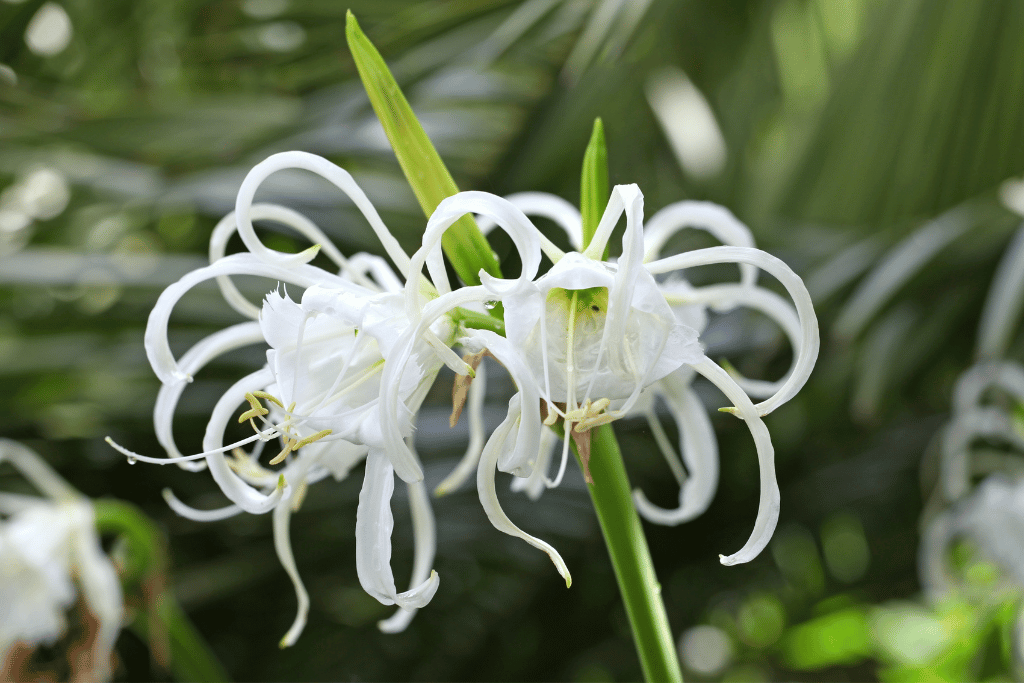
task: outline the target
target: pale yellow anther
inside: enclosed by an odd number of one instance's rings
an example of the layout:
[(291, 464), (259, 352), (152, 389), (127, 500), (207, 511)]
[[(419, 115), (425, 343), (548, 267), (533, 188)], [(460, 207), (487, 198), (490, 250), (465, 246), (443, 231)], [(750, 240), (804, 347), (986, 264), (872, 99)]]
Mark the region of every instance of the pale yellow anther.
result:
[(315, 442), (331, 434), (333, 430), (329, 429), (325, 429), (318, 432), (295, 443), (291, 450), (296, 451), (303, 447)]
[(270, 401), (274, 403), (283, 409), (284, 405), (282, 401), (268, 392), (260, 391), (255, 391), (247, 394), (247, 398), (250, 396), (263, 399)]
[(270, 465), (274, 465), (278, 464), (284, 460), (290, 452), (294, 451), (293, 446), (295, 442), (291, 440), (288, 440), (283, 450), (277, 455), (272, 459), (269, 462)]
[(549, 409), (547, 415), (542, 423), (546, 426), (553, 426), (560, 416), (553, 410)]
[(296, 407), (296, 402), (293, 401), (286, 409), (286, 412), (290, 413), (294, 412), (294, 411)]
[(268, 410), (260, 406), (258, 406), (244, 412), (239, 416), (238, 421), (239, 424), (251, 419), (269, 414)]

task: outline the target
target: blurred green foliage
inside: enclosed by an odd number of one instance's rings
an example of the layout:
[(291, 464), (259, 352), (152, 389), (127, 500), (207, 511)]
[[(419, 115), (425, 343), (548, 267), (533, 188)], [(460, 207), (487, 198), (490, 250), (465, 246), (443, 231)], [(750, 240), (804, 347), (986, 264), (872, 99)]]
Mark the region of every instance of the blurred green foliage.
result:
[[(423, 218), (365, 96), (344, 40), (344, 10), (351, 8), (390, 66), (460, 188), (506, 193), (542, 189), (578, 203), (580, 162), (596, 116), (604, 120), (611, 184), (639, 182), (649, 213), (672, 201), (690, 197), (723, 203), (752, 226), (760, 246), (780, 255), (808, 280), (826, 341), (817, 371), (801, 395), (769, 418), (782, 487), (782, 522), (769, 552), (743, 567), (721, 568), (716, 553), (736, 548), (749, 531), (759, 485), (753, 449), (737, 421), (715, 416), (723, 459), (720, 491), (706, 515), (680, 528), (646, 528), (674, 632), (710, 624), (727, 636), (727, 664), (688, 674), (695, 680), (998, 680), (1020, 675), (1009, 656), (1018, 598), (985, 582), (982, 559), (963, 565), (965, 592), (931, 605), (919, 601), (915, 558), (919, 516), (931, 486), (932, 438), (947, 414), (953, 381), (971, 361), (981, 302), (1018, 218), (1000, 204), (1000, 183), (1023, 172), (1024, 6), (1015, 0), (651, 0), (405, 1), (247, 0), (0, 1), (0, 371), (4, 384), (0, 432), (38, 448), (84, 493), (132, 500), (167, 530), (178, 599), (237, 679), (633, 680), (640, 675), (611, 571), (579, 473), (535, 504), (509, 496), (509, 514), (559, 547), (575, 576), (570, 592), (534, 554), (493, 531), (468, 490), (438, 503), (440, 592), (403, 635), (384, 636), (373, 625), (388, 612), (359, 589), (354, 570), (352, 534), (358, 482), (315, 488), (293, 526), (297, 560), (314, 600), (308, 629), (294, 649), (273, 648), (292, 617), (294, 595), (274, 557), (268, 520), (246, 516), (204, 526), (175, 517), (162, 503), (159, 490), (168, 486), (200, 507), (220, 504), (209, 481), (171, 468), (130, 467), (100, 441), (107, 432), (142, 452), (157, 453), (150, 414), (157, 385), (141, 349), (146, 316), (161, 288), (204, 262), (207, 238), (248, 168), (272, 152), (295, 148), (324, 155), (352, 172), (405, 247), (416, 245)], [(684, 171), (647, 94), (665, 67), (680, 70), (708, 100), (728, 152), (718, 175), (697, 178)], [(309, 177), (281, 174), (260, 193), (311, 215), (346, 252), (376, 248), (373, 234), (331, 188)], [(754, 314), (717, 318), (704, 339), (712, 357), (726, 356), (749, 376), (777, 377), (789, 362), (782, 335)], [(247, 348), (201, 373), (179, 408), (181, 448), (197, 448), (211, 404), (240, 370), (261, 363), (261, 350)], [(235, 317), (212, 287), (194, 292), (177, 308), (171, 340), (177, 352)], [(631, 475), (657, 502), (675, 496), (645, 428), (619, 430)], [(72, 27), (64, 48), (47, 55), (26, 39), (35, 17), (57, 5)], [(123, 680), (166, 680), (139, 641), (125, 633), (119, 646)], [(459, 431), (442, 446), (422, 448), (430, 487), (460, 453)], [(396, 499), (395, 567), (412, 557), (401, 497)], [(427, 401), (421, 431), (446, 421), (444, 381)], [(714, 325), (744, 331), (743, 347), (723, 346)], [(302, 248), (287, 234), (266, 237), (274, 248)], [(499, 234), (491, 243), (509, 273), (508, 245)], [(701, 237), (682, 235), (674, 246), (706, 246)], [(267, 286), (243, 281), (243, 290), (258, 299)], [(1009, 355), (1021, 359), (1024, 341), (1016, 334)], [(56, 171), (61, 185), (33, 173)], [(507, 401), (496, 381), (491, 402)]]

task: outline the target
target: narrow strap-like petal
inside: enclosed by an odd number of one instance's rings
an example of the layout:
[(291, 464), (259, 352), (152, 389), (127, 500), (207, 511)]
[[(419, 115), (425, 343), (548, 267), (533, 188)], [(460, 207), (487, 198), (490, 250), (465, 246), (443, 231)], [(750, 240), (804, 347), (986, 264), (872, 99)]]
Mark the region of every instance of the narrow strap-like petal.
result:
[(310, 603), (309, 596), (299, 574), (292, 549), (290, 535), (290, 519), (292, 511), (292, 502), (300, 482), (304, 482), (309, 458), (292, 475), (293, 482), (288, 486), (280, 504), (274, 509), (272, 518), (275, 552), (292, 583), (297, 597), (297, 612), (294, 621), (279, 643), (280, 647), (289, 647), (295, 643), (306, 625)]
[(984, 393), (991, 388), (998, 388), (1008, 393), (1020, 403), (1024, 403), (1024, 367), (1012, 361), (992, 361), (976, 364), (962, 374), (956, 384), (953, 394), (953, 414), (968, 411), (979, 406)]
[(394, 471), (386, 455), (378, 449), (371, 449), (367, 456), (363, 485), (359, 497), (356, 522), (356, 557), (357, 573), (360, 583), (366, 592), (384, 605), (396, 604), (406, 609), (422, 608), (431, 600), (439, 584), (439, 577), (435, 571), (431, 571), (429, 578), (406, 592), (398, 594), (391, 568), (391, 539), (394, 523), (390, 505), (394, 487)]
[(462, 288), (441, 296), (427, 303), (417, 318), (418, 322), (408, 327), (395, 343), (385, 360), (381, 380), (380, 408), (382, 433), (385, 450), (395, 469), (395, 473), (406, 482), (419, 481), (423, 478), (422, 468), (404, 440), (408, 433), (403, 433), (403, 428), (411, 428), (412, 410), (401, 401), (402, 378), (412, 361), (417, 342), (436, 320), (457, 307), (486, 300), (492, 296), (488, 289), (482, 286)]
[(756, 520), (750, 538), (739, 551), (729, 556), (720, 556), (721, 563), (728, 566), (748, 562), (756, 557), (769, 542), (778, 522), (780, 507), (780, 495), (776, 477), (774, 461), (774, 450), (767, 428), (747, 395), (723, 369), (708, 358), (693, 366), (695, 370), (716, 385), (735, 406), (736, 414), (745, 421), (754, 439), (758, 455), (760, 475), (760, 498)]
[[(668, 510), (652, 504), (639, 488), (634, 490), (634, 501), (638, 511), (648, 521), (664, 525), (676, 525), (689, 521), (703, 513), (710, 504), (717, 489), (719, 474), (719, 457), (717, 440), (705, 408), (695, 393), (673, 375), (669, 375), (656, 385), (662, 391), (679, 432), (681, 456), (689, 473), (680, 487), (679, 505), (676, 509)], [(672, 453), (665, 453), (666, 457), (672, 457)]]
[[(745, 377), (733, 369), (730, 373), (740, 386), (753, 398), (767, 398), (780, 391), (793, 372), (793, 367), (800, 356), (800, 346), (803, 342), (801, 324), (798, 314), (791, 304), (772, 291), (761, 287), (738, 284), (723, 284), (694, 288), (681, 297), (688, 303), (708, 305), (716, 311), (725, 312), (741, 306), (758, 310), (778, 325), (787, 337), (793, 350), (793, 356), (790, 368), (781, 380), (773, 381), (754, 380)], [(668, 297), (671, 304), (673, 298)]]
[(958, 413), (945, 428), (942, 439), (941, 456), (941, 475), (944, 492), (949, 500), (957, 500), (967, 493), (972, 475), (969, 460), (969, 450), (972, 442), (980, 439), (997, 440), (1007, 443), (1020, 451), (1024, 451), (1024, 440), (1014, 428), (1008, 415), (1001, 409), (983, 406), (978, 407)]
[(547, 475), (554, 452), (555, 447), (560, 441), (557, 434), (551, 429), (545, 427), (541, 429), (539, 449), (533, 470), (528, 477), (513, 477), (510, 487), (513, 492), (524, 491), (529, 499), (534, 501), (538, 500), (545, 490), (549, 488)]
[[(522, 264), (521, 276), (510, 285), (513, 289), (525, 287), (536, 276), (540, 263), (540, 232), (519, 209), (503, 198), (484, 192), (461, 192), (443, 200), (429, 219), (423, 235), (422, 246), (412, 257), (406, 285), (407, 308), (410, 319), (414, 320), (418, 317), (420, 309), (420, 296), (418, 276), (426, 263), (432, 281), (440, 294), (444, 295), (451, 291), (441, 255), (441, 238), (445, 231), (460, 218), (467, 214), (477, 214), (488, 217), (509, 234), (519, 254)], [(495, 292), (501, 286), (492, 278), (488, 281)]]
[(307, 256), (308, 250), (299, 254), (285, 254), (267, 248), (258, 238), (252, 224), (251, 210), (256, 190), (265, 179), (275, 172), (286, 169), (303, 169), (318, 174), (346, 193), (370, 224), (388, 255), (400, 271), (408, 272), (409, 258), (384, 223), (368, 198), (349, 173), (324, 158), (304, 152), (291, 151), (272, 155), (249, 171), (238, 192), (235, 211), (239, 234), (248, 249), (263, 261), (279, 265), (292, 266), (309, 261), (312, 256)]
[[(251, 514), (262, 514), (268, 512), (279, 504), (285, 488), (280, 485), (269, 495), (265, 495), (253, 488), (238, 476), (229, 466), (223, 454), (217, 451), (206, 457), (211, 474), (218, 485), (230, 500)], [(204, 435), (203, 446), (205, 451), (214, 451), (222, 446), (224, 433), (238, 406), (245, 403), (245, 393), (263, 389), (272, 382), (272, 375), (268, 369), (264, 368), (244, 377), (233, 385), (218, 401), (213, 410)]]
[[(542, 192), (523, 192), (508, 195), (504, 198), (518, 208), (528, 216), (547, 218), (557, 224), (566, 234), (572, 247), (578, 251), (582, 249), (582, 218), (578, 208), (564, 199), (556, 195)], [(479, 216), (477, 222), (479, 229), (486, 235), (496, 226), (495, 222), (487, 216)], [(542, 248), (547, 254), (548, 249)]]
[[(263, 335), (258, 322), (246, 322), (232, 326), (208, 336), (196, 344), (180, 358), (178, 365), (180, 371), (188, 375), (193, 375), (215, 358), (245, 346), (263, 341)], [(158, 441), (170, 457), (178, 457), (182, 455), (175, 442), (173, 434), (173, 419), (179, 400), (187, 384), (177, 382), (162, 384), (158, 392), (153, 411), (155, 434)], [(206, 468), (205, 462), (186, 462), (177, 463), (183, 469), (191, 471), (199, 471)]]
[(259, 276), (304, 287), (320, 284), (344, 289), (349, 288), (359, 292), (358, 286), (311, 266), (306, 265), (288, 268), (269, 265), (260, 261), (254, 255), (242, 253), (228, 256), (209, 266), (190, 272), (162, 292), (149, 315), (144, 339), (147, 356), (158, 378), (164, 383), (190, 381), (192, 377), (179, 369), (169, 346), (167, 332), (169, 317), (177, 301), (193, 287), (207, 280), (213, 279), (221, 275), (248, 275)]
[(801, 324), (801, 339), (789, 378), (783, 384), (777, 393), (755, 406), (760, 415), (766, 415), (793, 397), (807, 381), (818, 355), (820, 342), (817, 320), (811, 299), (802, 280), (781, 260), (763, 251), (742, 247), (712, 247), (673, 256), (647, 264), (646, 268), (653, 275), (696, 266), (731, 262), (752, 264), (769, 273), (781, 282), (793, 300)]
[(496, 493), (495, 480), (497, 462), (502, 441), (509, 436), (513, 425), (511, 415), (497, 428), (485, 448), (481, 458), (477, 473), (477, 486), (482, 507), (494, 527), (504, 533), (524, 540), (547, 554), (566, 583), (567, 587), (571, 585), (571, 577), (567, 567), (558, 552), (549, 544), (528, 534), (512, 523), (502, 509)]
[(208, 510), (201, 510), (187, 505), (178, 499), (168, 487), (162, 490), (162, 496), (173, 511), (180, 516), (193, 521), (204, 522), (220, 521), (240, 514), (243, 510), (238, 506), (233, 504), (220, 508)]
[[(348, 266), (348, 261), (318, 226), (302, 214), (292, 209), (280, 205), (260, 203), (251, 205), (250, 220), (270, 220), (290, 227), (309, 239), (313, 244), (321, 246), (322, 251), (344, 271)], [(217, 283), (225, 300), (230, 306), (243, 315), (254, 320), (259, 317), (261, 307), (251, 302), (242, 295), (229, 276), (217, 276)], [(237, 230), (234, 212), (230, 212), (218, 222), (211, 235), (209, 250), (209, 257), (211, 264), (224, 257), (229, 239)], [(359, 282), (365, 286), (367, 282)]]
[[(661, 259), (661, 251), (672, 236), (683, 229), (692, 228), (707, 231), (724, 245), (729, 246), (755, 247), (754, 238), (748, 227), (740, 221), (726, 208), (710, 202), (696, 201), (681, 201), (666, 206), (653, 215), (646, 223), (644, 228), (645, 262)], [(741, 284), (749, 286), (755, 284), (757, 277), (757, 269), (751, 264), (740, 264)]]
[[(410, 582), (411, 587), (419, 586), (430, 578), (436, 552), (436, 526), (427, 490), (423, 482), (407, 483), (414, 538), (414, 558), (412, 576)], [(398, 633), (404, 631), (415, 616), (416, 610), (400, 607), (390, 618), (378, 622), (378, 629), (385, 633)]]
[(518, 350), (505, 338), (487, 330), (479, 330), (473, 336), (474, 342), (488, 349), (491, 353), (506, 369), (517, 386), (520, 405), (525, 407), (518, 419), (514, 448), (502, 448), (499, 454), (497, 465), (500, 470), (521, 476), (532, 470), (532, 463), (535, 459), (540, 447), (540, 434), (542, 427), (539, 413), (540, 393), (534, 377), (534, 372), (527, 364)]

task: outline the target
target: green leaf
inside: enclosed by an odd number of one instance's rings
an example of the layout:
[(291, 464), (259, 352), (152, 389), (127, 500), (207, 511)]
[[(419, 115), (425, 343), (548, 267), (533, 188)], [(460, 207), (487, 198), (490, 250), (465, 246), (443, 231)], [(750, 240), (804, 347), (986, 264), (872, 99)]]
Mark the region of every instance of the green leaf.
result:
[[(353, 14), (349, 10), (346, 25), (346, 37), (357, 68), (372, 105), (394, 150), (399, 163), (425, 214), (429, 217), (443, 199), (458, 193), (458, 187), (419, 122), (381, 55), (361, 30)], [(442, 238), (442, 247), (461, 279), (469, 285), (480, 284), (479, 273), (481, 269), (496, 277), (501, 275), (498, 259), (470, 215), (463, 217), (447, 230)]]
[(594, 122), (592, 135), (585, 152), (581, 177), (580, 201), (582, 218), (583, 248), (586, 249), (594, 235), (609, 197), (608, 156), (602, 120), (598, 117)]

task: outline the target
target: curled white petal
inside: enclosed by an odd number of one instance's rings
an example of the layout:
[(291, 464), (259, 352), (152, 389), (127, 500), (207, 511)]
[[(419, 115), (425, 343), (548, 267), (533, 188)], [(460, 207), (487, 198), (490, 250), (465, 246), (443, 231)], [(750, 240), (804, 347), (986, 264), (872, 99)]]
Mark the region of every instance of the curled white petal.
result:
[(540, 393), (532, 372), (516, 348), (505, 338), (487, 330), (478, 330), (473, 336), (474, 342), (486, 347), (491, 353), (507, 370), (516, 384), (519, 404), (526, 407), (515, 421), (516, 431), (512, 439), (513, 447), (503, 443), (497, 461), (497, 467), (503, 471), (521, 476), (528, 473), (532, 469), (530, 464), (535, 458), (540, 446), (540, 435), (542, 427), (537, 407), (540, 405)]
[(758, 454), (760, 477), (760, 498), (757, 516), (751, 536), (739, 551), (729, 556), (720, 556), (721, 564), (728, 566), (748, 562), (756, 557), (768, 543), (778, 522), (780, 507), (780, 495), (774, 467), (774, 450), (768, 430), (754, 406), (746, 394), (724, 370), (712, 361), (706, 359), (693, 366), (695, 370), (713, 383), (734, 403), (736, 414), (745, 421), (754, 439)]
[[(280, 504), (274, 509), (272, 519), (275, 550), (278, 558), (293, 584), (297, 600), (297, 612), (293, 623), (278, 644), (283, 648), (292, 646), (301, 634), (306, 624), (310, 603), (309, 596), (298, 572), (291, 545), (289, 524), (292, 511), (292, 502), (297, 490), (294, 484), (286, 487), (285, 493)], [(294, 472), (290, 472), (292, 480), (297, 483), (305, 481), (305, 476), (311, 462), (308, 458), (296, 465)]]
[(818, 355), (820, 342), (816, 315), (809, 294), (801, 279), (781, 260), (760, 250), (741, 247), (711, 247), (668, 257), (647, 265), (648, 272), (655, 274), (701, 265), (729, 262), (748, 263), (755, 265), (777, 278), (784, 286), (792, 299), (798, 314), (801, 328), (800, 343), (796, 349), (797, 357), (792, 366), (791, 373), (778, 392), (755, 407), (760, 415), (766, 415), (793, 397), (807, 381)]
[[(679, 490), (679, 505), (676, 509), (668, 510), (652, 504), (640, 489), (634, 490), (634, 501), (638, 511), (648, 521), (664, 525), (677, 525), (697, 517), (707, 509), (717, 489), (719, 474), (719, 455), (716, 437), (705, 408), (694, 392), (687, 386), (688, 382), (680, 382), (675, 375), (669, 375), (656, 385), (661, 389), (677, 426), (680, 437), (681, 455), (689, 473)], [(666, 452), (666, 457), (673, 455)]]
[(226, 257), (209, 266), (190, 272), (162, 292), (149, 316), (144, 339), (147, 356), (158, 378), (164, 383), (191, 381), (191, 377), (179, 368), (170, 349), (167, 336), (168, 321), (173, 308), (179, 299), (195, 285), (221, 275), (248, 275), (261, 276), (304, 287), (320, 284), (343, 288), (356, 288), (357, 286), (312, 266), (305, 265), (289, 268), (263, 263), (251, 254), (235, 254)]
[(960, 376), (954, 389), (953, 398), (953, 414), (965, 412), (979, 406), (984, 393), (990, 388), (997, 387), (1010, 394), (1020, 403), (1024, 403), (1024, 368), (1013, 361), (990, 361), (976, 364)]
[[(488, 217), (509, 234), (519, 253), (522, 264), (521, 276), (507, 287), (521, 288), (531, 282), (536, 275), (540, 264), (540, 232), (519, 209), (503, 198), (484, 192), (461, 192), (443, 200), (431, 216), (425, 229), (421, 248), (412, 256), (409, 270), (406, 277), (407, 304), (410, 318), (414, 320), (420, 308), (418, 275), (426, 263), (433, 284), (442, 295), (451, 291), (441, 254), (441, 237), (449, 227), (466, 214), (476, 214)], [(492, 290), (499, 286), (492, 283)]]
[(411, 407), (403, 403), (400, 396), (401, 380), (410, 363), (414, 363), (413, 354), (416, 343), (427, 329), (442, 316), (457, 307), (486, 300), (493, 296), (485, 286), (463, 287), (428, 302), (417, 317), (419, 322), (409, 326), (394, 343), (390, 353), (385, 359), (381, 380), (380, 408), (382, 437), (384, 448), (395, 469), (395, 473), (406, 482), (423, 480), (422, 467), (405, 442), (407, 433), (403, 433), (403, 428), (411, 429)]
[[(421, 482), (407, 483), (414, 537), (414, 554), (413, 571), (409, 586), (414, 587), (427, 581), (430, 577), (436, 552), (436, 531), (434, 517), (425, 485)], [(390, 618), (378, 622), (378, 628), (385, 633), (398, 633), (404, 631), (415, 616), (416, 610), (400, 607)]]
[[(268, 220), (282, 224), (295, 230), (315, 244), (352, 280), (365, 286), (373, 284), (361, 275), (360, 271), (350, 268), (350, 263), (318, 226), (302, 214), (290, 208), (274, 204), (259, 203), (251, 205), (250, 220)], [(243, 315), (254, 320), (258, 318), (261, 308), (244, 297), (234, 284), (230, 277), (225, 275), (217, 277), (217, 283), (226, 301), (230, 306)], [(211, 264), (224, 257), (229, 239), (237, 230), (234, 211), (220, 220), (212, 232), (209, 247), (209, 257)]]
[(394, 524), (390, 506), (394, 485), (394, 469), (386, 456), (378, 449), (371, 449), (367, 456), (363, 485), (360, 493), (356, 521), (356, 555), (357, 573), (361, 584), (365, 591), (384, 605), (396, 604), (408, 610), (424, 607), (431, 600), (439, 585), (439, 577), (435, 571), (431, 571), (429, 578), (406, 592), (398, 593), (390, 565), (391, 555), (391, 535)]
[[(263, 335), (258, 322), (248, 322), (235, 325), (215, 333), (201, 340), (182, 356), (178, 363), (179, 370), (191, 377), (213, 359), (247, 345), (263, 342)], [(173, 435), (173, 420), (177, 405), (186, 386), (184, 382), (162, 384), (158, 392), (154, 408), (154, 426), (157, 439), (170, 457), (180, 457), (182, 454), (177, 447)], [(192, 471), (199, 471), (205, 468), (205, 462), (179, 462), (179, 467)]]
[(242, 512), (242, 508), (234, 504), (211, 510), (201, 510), (187, 505), (178, 499), (170, 489), (166, 488), (162, 491), (162, 496), (173, 511), (180, 516), (193, 521), (204, 522), (220, 521), (237, 515)]
[(682, 298), (687, 303), (708, 305), (719, 311), (727, 311), (739, 306), (745, 306), (759, 311), (778, 324), (788, 339), (793, 350), (793, 359), (790, 368), (781, 380), (767, 381), (749, 379), (734, 371), (729, 372), (740, 386), (753, 398), (768, 398), (779, 391), (792, 374), (795, 363), (800, 354), (800, 346), (803, 342), (801, 323), (798, 315), (791, 304), (772, 291), (760, 287), (731, 284), (723, 284), (695, 288), (688, 291)]
[(528, 477), (513, 477), (510, 487), (513, 492), (524, 491), (530, 500), (537, 501), (548, 487), (547, 483), (548, 479), (547, 475), (554, 452), (555, 446), (560, 442), (557, 435), (552, 429), (542, 428), (540, 438), (540, 442), (536, 462), (533, 470)]
[[(683, 229), (690, 228), (705, 230), (726, 246), (755, 247), (753, 235), (747, 226), (738, 219), (726, 208), (710, 202), (696, 201), (681, 201), (666, 206), (652, 216), (647, 222), (644, 229), (645, 263), (660, 258), (661, 251), (672, 236)], [(741, 284), (749, 286), (755, 284), (757, 277), (757, 270), (752, 264), (740, 264)]]
[(1007, 414), (998, 408), (979, 406), (956, 414), (946, 427), (943, 436), (940, 456), (943, 488), (947, 497), (951, 500), (957, 500), (966, 493), (970, 485), (971, 473), (969, 463), (969, 448), (972, 442), (979, 439), (996, 439), (1011, 445), (1020, 451), (1024, 451), (1024, 440), (1013, 427)]
[[(524, 192), (508, 195), (504, 198), (528, 216), (537, 216), (549, 219), (558, 225), (566, 234), (572, 247), (578, 251), (582, 249), (582, 219), (579, 209), (569, 202), (557, 195), (540, 192)], [(477, 221), (478, 226), (482, 233), (486, 235), (497, 225), (490, 217), (480, 216)]]
[(528, 534), (512, 523), (501, 507), (496, 492), (495, 483), (496, 467), (503, 440), (509, 437), (513, 424), (513, 419), (510, 415), (495, 431), (483, 451), (477, 473), (477, 486), (482, 507), (493, 526), (504, 533), (524, 540), (547, 554), (566, 583), (567, 587), (571, 585), (571, 576), (566, 565), (557, 551), (549, 544)]
[(256, 190), (263, 181), (275, 172), (286, 169), (303, 169), (318, 174), (346, 193), (370, 224), (388, 255), (401, 272), (408, 272), (409, 258), (381, 219), (375, 208), (349, 173), (324, 158), (304, 152), (291, 151), (272, 155), (249, 171), (238, 192), (235, 211), (239, 234), (248, 249), (264, 262), (288, 266), (306, 262), (312, 258), (307, 251), (299, 254), (284, 254), (268, 248), (259, 240), (252, 224), (251, 210)]
[[(277, 506), (283, 496), (284, 486), (279, 486), (269, 495), (264, 495), (247, 484), (229, 467), (222, 452), (213, 452), (205, 457), (212, 476), (218, 485), (229, 499), (247, 512), (254, 514), (264, 514)], [(270, 371), (264, 368), (244, 377), (233, 385), (218, 401), (213, 410), (204, 435), (203, 446), (205, 451), (213, 451), (222, 447), (224, 433), (228, 423), (232, 420), (238, 406), (245, 402), (244, 395), (252, 391), (260, 390), (268, 385), (272, 378)]]

